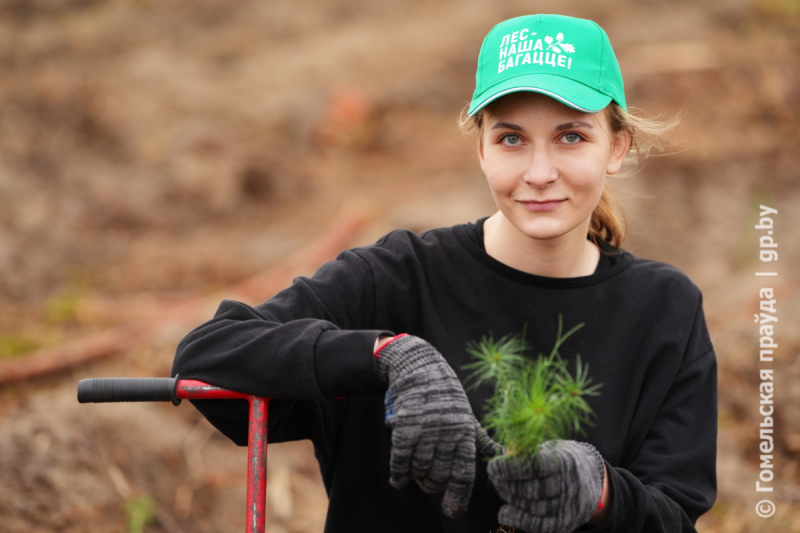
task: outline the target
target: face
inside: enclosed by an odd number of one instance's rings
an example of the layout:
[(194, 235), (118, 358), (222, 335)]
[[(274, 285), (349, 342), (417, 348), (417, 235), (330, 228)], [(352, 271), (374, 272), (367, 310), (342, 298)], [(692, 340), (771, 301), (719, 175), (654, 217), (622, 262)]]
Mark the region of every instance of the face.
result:
[(566, 236), (585, 240), (591, 216), (601, 197), (605, 176), (618, 172), (628, 146), (627, 138), (621, 133), (614, 139), (606, 113), (587, 114), (569, 107), (546, 95), (530, 92), (517, 92), (504, 97), (484, 112), (483, 130), (478, 149), (479, 159), (498, 208), (513, 227), (526, 236), (535, 239), (554, 239)]

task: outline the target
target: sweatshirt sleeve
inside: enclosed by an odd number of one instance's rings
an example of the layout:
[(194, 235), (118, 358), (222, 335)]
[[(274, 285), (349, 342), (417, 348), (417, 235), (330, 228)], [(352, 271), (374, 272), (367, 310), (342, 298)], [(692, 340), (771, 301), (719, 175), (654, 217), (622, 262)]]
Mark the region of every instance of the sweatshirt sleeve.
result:
[(594, 527), (584, 526), (578, 531), (604, 532), (681, 533), (694, 532), (697, 519), (711, 508), (716, 498), (717, 396), (717, 362), (700, 307), (695, 318), (695, 326), (689, 340), (690, 355), (685, 358), (656, 416), (641, 448), (632, 463), (623, 468), (606, 463), (612, 495), (611, 509), (603, 522)]
[[(361, 257), (349, 250), (341, 253), (336, 260), (326, 263), (311, 278), (297, 277), (291, 286), (257, 307), (230, 300), (223, 301), (212, 319), (191, 331), (178, 345), (171, 374), (187, 379), (196, 379), (229, 389), (265, 397), (290, 400), (323, 400), (351, 393), (378, 392), (383, 390), (374, 367), (373, 345), (377, 336), (394, 334), (389, 331), (372, 328), (374, 289), (370, 270)], [(236, 442), (246, 441), (246, 410), (230, 401), (212, 402), (195, 403), (211, 423)], [(269, 429), (273, 430), (273, 410), (278, 420), (282, 411), (295, 409), (288, 402), (272, 403)]]

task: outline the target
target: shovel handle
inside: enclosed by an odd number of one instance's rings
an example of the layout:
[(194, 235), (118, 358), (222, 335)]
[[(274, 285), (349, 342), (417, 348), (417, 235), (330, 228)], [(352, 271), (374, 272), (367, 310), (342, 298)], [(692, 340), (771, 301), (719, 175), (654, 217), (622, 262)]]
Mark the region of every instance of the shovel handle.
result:
[[(181, 380), (177, 375), (173, 378), (96, 378), (80, 380), (78, 384), (78, 402), (84, 403), (170, 401), (177, 406), (182, 399), (196, 400), (209, 399), (247, 399), (249, 404), (247, 504), (246, 533), (265, 533), (265, 514), (268, 420), (268, 406), (270, 398), (255, 396), (229, 390), (196, 380)], [(350, 401), (383, 401), (383, 394), (359, 394), (336, 399), (344, 399)]]

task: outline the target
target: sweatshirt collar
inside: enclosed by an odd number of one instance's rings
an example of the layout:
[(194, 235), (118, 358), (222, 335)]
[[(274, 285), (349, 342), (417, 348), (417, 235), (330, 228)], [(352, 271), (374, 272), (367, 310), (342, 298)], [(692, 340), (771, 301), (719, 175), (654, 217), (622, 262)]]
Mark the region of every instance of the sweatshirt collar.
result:
[(615, 247), (605, 241), (600, 240), (599, 245), (602, 253), (607, 255), (610, 259), (611, 264), (596, 271), (591, 275), (568, 278), (556, 278), (532, 274), (518, 270), (497, 260), (486, 253), (483, 246), (474, 239), (473, 235), (477, 233), (482, 240), (484, 221), (489, 217), (484, 217), (473, 223), (461, 224), (453, 227), (453, 231), (461, 244), (484, 265), (506, 277), (528, 284), (557, 288), (571, 288), (595, 284), (616, 275), (629, 267), (633, 261), (633, 257), (629, 252)]

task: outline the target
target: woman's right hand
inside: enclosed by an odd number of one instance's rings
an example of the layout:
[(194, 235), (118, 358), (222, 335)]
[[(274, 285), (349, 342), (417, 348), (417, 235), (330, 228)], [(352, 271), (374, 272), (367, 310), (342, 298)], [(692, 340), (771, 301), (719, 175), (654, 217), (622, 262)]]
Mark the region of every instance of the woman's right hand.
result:
[(451, 517), (458, 516), (466, 510), (472, 490), (475, 474), (476, 439), (481, 431), (460, 381), (451, 367), (437, 350), (422, 338), (403, 334), (389, 339), (378, 339), (375, 356), (379, 375), (388, 386), (385, 399), (386, 425), (392, 429), (392, 441), (390, 463), (390, 484), (400, 489), (413, 478), (423, 491), (431, 493), (445, 490), (442, 505), (444, 513)]

